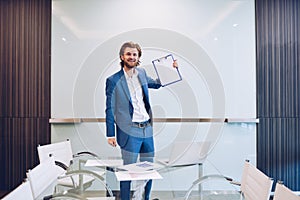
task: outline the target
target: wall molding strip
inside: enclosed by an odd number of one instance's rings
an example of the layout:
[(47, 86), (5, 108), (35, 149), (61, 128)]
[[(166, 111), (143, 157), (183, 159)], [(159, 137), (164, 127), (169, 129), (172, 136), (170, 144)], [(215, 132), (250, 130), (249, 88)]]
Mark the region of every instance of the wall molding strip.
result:
[[(158, 122), (177, 123), (182, 122), (187, 123), (185, 122), (200, 123), (205, 123), (209, 122), (220, 123), (259, 123), (259, 119), (255, 118), (154, 118), (153, 120), (154, 122)], [(48, 123), (55, 124), (67, 124), (86, 123), (103, 123), (105, 122), (105, 118), (50, 118)]]

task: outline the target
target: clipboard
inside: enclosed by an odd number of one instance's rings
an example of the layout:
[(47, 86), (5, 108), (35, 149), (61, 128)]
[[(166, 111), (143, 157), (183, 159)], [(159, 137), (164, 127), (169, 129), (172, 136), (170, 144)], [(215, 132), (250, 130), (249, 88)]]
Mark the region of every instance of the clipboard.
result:
[(153, 65), (158, 79), (163, 87), (173, 84), (182, 80), (182, 77), (179, 71), (178, 67), (176, 68), (173, 67), (174, 58), (172, 54), (169, 54), (165, 56), (154, 60), (152, 62)]

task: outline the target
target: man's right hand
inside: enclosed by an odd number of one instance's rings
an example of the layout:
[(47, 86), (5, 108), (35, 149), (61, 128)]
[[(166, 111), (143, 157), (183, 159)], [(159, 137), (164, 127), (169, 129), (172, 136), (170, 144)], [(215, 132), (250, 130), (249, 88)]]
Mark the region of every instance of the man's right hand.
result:
[(114, 147), (118, 146), (117, 145), (116, 139), (114, 138), (108, 138), (108, 144)]

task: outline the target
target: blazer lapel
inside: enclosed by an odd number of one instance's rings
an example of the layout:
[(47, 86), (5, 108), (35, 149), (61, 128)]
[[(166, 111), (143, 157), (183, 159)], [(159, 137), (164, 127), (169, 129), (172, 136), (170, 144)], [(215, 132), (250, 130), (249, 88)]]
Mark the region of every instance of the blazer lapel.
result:
[(124, 92), (131, 103), (131, 98), (130, 93), (126, 79), (126, 78), (124, 74), (123, 69), (122, 68), (121, 73), (120, 82), (122, 87), (124, 91)]
[(148, 87), (147, 81), (144, 75), (139, 71), (138, 77), (140, 81), (142, 88), (144, 96), (145, 96), (144, 100), (148, 101), (144, 103), (149, 103), (149, 100)]

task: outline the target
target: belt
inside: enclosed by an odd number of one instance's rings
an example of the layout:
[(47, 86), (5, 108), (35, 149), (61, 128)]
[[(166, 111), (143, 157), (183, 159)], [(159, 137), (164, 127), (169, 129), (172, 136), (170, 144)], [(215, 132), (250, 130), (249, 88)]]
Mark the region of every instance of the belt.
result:
[(132, 125), (139, 128), (144, 128), (150, 125), (150, 123), (151, 125), (150, 120), (148, 120), (144, 122), (133, 122)]

